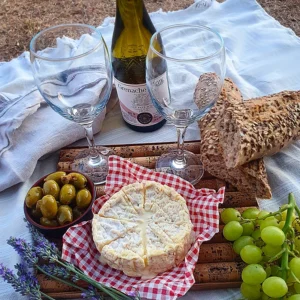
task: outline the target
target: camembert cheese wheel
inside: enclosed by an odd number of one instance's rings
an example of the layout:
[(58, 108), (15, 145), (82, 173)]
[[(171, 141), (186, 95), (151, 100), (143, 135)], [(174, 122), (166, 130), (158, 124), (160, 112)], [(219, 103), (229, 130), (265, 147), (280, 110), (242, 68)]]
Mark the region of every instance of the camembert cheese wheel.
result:
[(182, 196), (173, 189), (167, 186), (151, 181), (147, 181), (142, 183), (136, 183), (125, 186), (115, 194), (103, 205), (98, 214), (93, 215), (92, 228), (93, 239), (97, 248), (100, 253), (100, 262), (122, 271), (129, 276), (136, 277), (151, 278), (180, 264), (184, 259), (194, 240), (193, 228), (186, 202)]

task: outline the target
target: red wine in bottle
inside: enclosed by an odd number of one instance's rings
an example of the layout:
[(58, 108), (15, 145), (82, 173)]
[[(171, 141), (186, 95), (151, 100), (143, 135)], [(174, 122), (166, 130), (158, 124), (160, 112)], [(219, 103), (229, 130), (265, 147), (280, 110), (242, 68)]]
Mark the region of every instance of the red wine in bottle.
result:
[(159, 129), (164, 125), (166, 121), (161, 114), (157, 111), (152, 102), (146, 86), (145, 72), (146, 70), (146, 58), (152, 34), (156, 31), (147, 12), (142, 0), (116, 0), (116, 15), (112, 43), (112, 65), (114, 73), (115, 84), (119, 100), (123, 118), (127, 126), (136, 131), (143, 132), (150, 132)]

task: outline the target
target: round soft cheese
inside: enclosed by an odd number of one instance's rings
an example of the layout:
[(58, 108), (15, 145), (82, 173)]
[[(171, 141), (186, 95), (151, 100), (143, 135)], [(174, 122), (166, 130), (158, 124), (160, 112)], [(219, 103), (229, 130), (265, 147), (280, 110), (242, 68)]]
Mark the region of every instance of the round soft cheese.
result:
[(184, 259), (194, 240), (193, 228), (186, 202), (183, 197), (172, 188), (152, 181), (148, 181), (141, 183), (136, 183), (125, 186), (115, 194), (103, 205), (98, 214), (93, 215), (92, 228), (93, 239), (97, 248), (100, 253), (100, 262), (108, 265), (115, 269), (122, 270), (126, 275), (136, 277), (151, 278), (162, 272), (169, 270), (180, 264)]

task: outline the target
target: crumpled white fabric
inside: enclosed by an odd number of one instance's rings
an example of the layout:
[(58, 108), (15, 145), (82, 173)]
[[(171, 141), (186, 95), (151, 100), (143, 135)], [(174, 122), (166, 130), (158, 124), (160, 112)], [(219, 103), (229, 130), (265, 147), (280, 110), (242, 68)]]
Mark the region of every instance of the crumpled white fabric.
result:
[[(227, 77), (231, 77), (241, 90), (245, 99), (274, 93), (284, 90), (300, 90), (300, 40), (291, 30), (280, 25), (277, 21), (267, 14), (255, 0), (227, 0), (221, 3), (211, 0), (201, 0), (184, 10), (172, 12), (155, 12), (150, 15), (157, 29), (177, 23), (203, 24), (218, 30), (224, 39), (227, 57)], [(1, 207), (0, 213), (2, 234), (0, 236), (1, 249), (0, 254), (0, 261), (12, 268), (18, 260), (17, 256), (6, 243), (6, 239), (12, 235), (29, 239), (30, 237), (26, 228), (21, 220), (23, 215), (22, 207), (25, 194), (32, 183), (44, 174), (55, 170), (56, 156), (52, 155), (45, 160), (38, 163), (32, 176), (25, 182), (0, 193)], [(268, 175), (273, 194), (273, 200), (260, 201), (260, 206), (269, 210), (274, 210), (281, 204), (286, 202), (288, 193), (293, 191), (300, 205), (300, 192), (300, 142), (295, 143), (279, 153), (265, 159)], [(175, 129), (171, 126), (165, 126), (154, 133), (147, 134), (134, 132), (124, 126), (118, 106), (108, 113), (100, 134), (95, 137), (100, 144), (126, 144), (175, 141)], [(228, 289), (224, 290), (200, 291), (190, 291), (181, 299), (194, 300), (204, 299), (215, 300), (219, 299), (226, 300), (241, 299), (240, 293), (235, 289)], [(0, 299), (17, 300), (24, 298), (15, 293), (9, 285), (0, 281)], [(107, 18), (100, 29), (110, 49), (113, 26), (113, 18)], [(14, 71), (7, 67), (3, 73), (3, 64), (0, 64), (0, 92), (4, 82), (9, 83), (14, 77), (8, 74)], [(187, 140), (199, 140), (199, 131), (196, 124), (187, 128)], [(0, 182), (5, 176), (2, 170), (8, 171), (9, 159), (5, 169), (1, 167), (4, 156), (0, 156)], [(35, 113), (30, 117), (25, 119), (28, 124), (29, 136)], [(18, 96), (22, 95), (23, 88), (20, 83), (21, 88), (14, 91)], [(16, 156), (11, 151), (10, 161)], [(84, 141), (79, 141), (76, 145), (82, 144), (86, 145)], [(5, 76), (10, 76), (11, 80), (6, 80)], [(23, 157), (21, 152), (16, 152), (19, 156)], [(55, 144), (56, 150), (61, 146)], [(5, 90), (6, 94), (12, 90)], [(34, 156), (28, 152), (29, 157)], [(17, 162), (21, 164), (22, 158)], [(25, 59), (21, 56), (18, 60)], [(27, 68), (22, 71), (28, 72)]]
[[(54, 111), (48, 106), (39, 92), (34, 82), (30, 64), (29, 52), (24, 52), (21, 56), (9, 62), (0, 64), (0, 177), (0, 191), (1, 191), (19, 182), (23, 182), (31, 176), (38, 160), (45, 155), (70, 144), (84, 137), (85, 136), (84, 129), (78, 124), (67, 120)], [(58, 47), (52, 50), (54, 58), (64, 53), (72, 51), (83, 51), (87, 46), (88, 41), (87, 38), (80, 38), (78, 45), (73, 46), (74, 42), (66, 39), (58, 40)], [(106, 112), (105, 108), (93, 123), (94, 134), (100, 131)], [(109, 103), (108, 108), (113, 106), (117, 99), (114, 96)], [(72, 47), (68, 46), (72, 42)]]

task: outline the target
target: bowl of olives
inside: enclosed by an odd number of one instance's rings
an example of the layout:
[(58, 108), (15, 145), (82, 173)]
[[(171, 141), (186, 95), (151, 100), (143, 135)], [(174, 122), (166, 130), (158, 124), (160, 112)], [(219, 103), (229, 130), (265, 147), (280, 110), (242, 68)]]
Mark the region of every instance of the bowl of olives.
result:
[(92, 205), (96, 194), (93, 182), (85, 175), (79, 172), (67, 171), (58, 171), (49, 174), (38, 180), (29, 190), (26, 195), (24, 203), (24, 211), (26, 219), (41, 232), (47, 236), (59, 238), (66, 232), (68, 228), (82, 221), (88, 220), (92, 218)]

